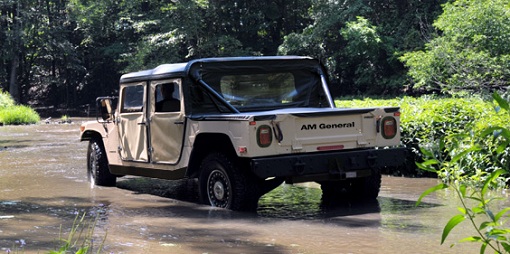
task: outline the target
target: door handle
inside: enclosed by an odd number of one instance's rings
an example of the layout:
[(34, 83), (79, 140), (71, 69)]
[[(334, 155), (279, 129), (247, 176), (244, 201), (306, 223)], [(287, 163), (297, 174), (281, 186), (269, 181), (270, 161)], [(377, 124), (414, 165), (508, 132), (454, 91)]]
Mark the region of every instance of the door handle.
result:
[(141, 122), (137, 124), (140, 125), (144, 125), (145, 127), (146, 123), (147, 122)]
[(177, 121), (175, 122), (174, 123), (174, 124), (181, 125), (185, 124), (184, 123), (183, 121)]

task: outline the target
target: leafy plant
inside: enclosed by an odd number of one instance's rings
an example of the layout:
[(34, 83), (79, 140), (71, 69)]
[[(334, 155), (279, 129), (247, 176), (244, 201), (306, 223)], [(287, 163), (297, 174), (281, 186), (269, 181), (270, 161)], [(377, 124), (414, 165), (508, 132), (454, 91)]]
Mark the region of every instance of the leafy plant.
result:
[[(92, 239), (95, 227), (97, 222), (97, 218), (93, 220), (86, 220), (86, 213), (83, 213), (81, 216), (78, 214), (75, 219), (71, 228), (71, 229), (66, 238), (59, 237), (59, 241), (62, 242), (61, 247), (57, 250), (48, 252), (48, 254), (65, 254), (69, 253), (80, 254), (84, 254), (91, 253), (93, 246), (93, 241)], [(97, 253), (100, 253), (105, 240), (106, 236), (98, 249)]]
[(15, 104), (14, 100), (12, 98), (9, 93), (5, 92), (3, 92), (0, 88), (0, 109), (8, 107), (14, 106)]
[[(403, 144), (409, 148), (410, 164), (406, 171), (396, 173), (410, 175), (423, 175), (428, 173), (412, 167), (415, 160), (422, 161), (423, 154), (420, 148), (435, 149), (435, 153), (440, 153), (444, 158), (448, 156), (443, 148), (439, 149), (438, 145), (441, 138), (446, 143), (457, 142), (459, 147), (467, 145), (475, 138), (482, 142), (485, 153), (479, 153), (472, 155), (464, 160), (463, 176), (475, 176), (479, 170), (492, 171), (494, 162), (508, 163), (510, 156), (510, 148), (503, 147), (498, 143), (500, 139), (481, 139), (482, 132), (493, 126), (503, 126), (510, 121), (510, 114), (499, 114), (493, 110), (493, 103), (481, 97), (469, 97), (449, 98), (430, 96), (423, 96), (419, 98), (409, 97), (386, 99), (369, 99), (343, 98), (336, 101), (337, 107), (364, 107), (387, 106), (399, 106), (401, 110), (401, 131)], [(440, 178), (449, 176), (441, 173)], [(488, 158), (496, 155), (499, 159)]]
[[(453, 189), (461, 203), (458, 209), (461, 213), (452, 217), (444, 227), (441, 239), (442, 245), (450, 233), (456, 226), (467, 220), (476, 231), (476, 235), (464, 238), (461, 242), (476, 242), (481, 244), (480, 253), (485, 253), (488, 247), (497, 253), (510, 253), (510, 229), (508, 222), (510, 207), (504, 208), (498, 211), (494, 211), (494, 203), (501, 198), (490, 197), (489, 189), (500, 187), (505, 184), (507, 179), (501, 177), (508, 173), (508, 164), (502, 163), (499, 154), (508, 149), (510, 142), (510, 129), (502, 127), (487, 127), (477, 136), (463, 136), (453, 135), (440, 140), (435, 149), (421, 149), (426, 159), (421, 163), (417, 163), (418, 167), (424, 170), (434, 172), (444, 176), (443, 182), (423, 192), (415, 205), (419, 205), (424, 197), (436, 191), (448, 188)], [(477, 170), (475, 175), (466, 175), (464, 170), (472, 156), (481, 156), (494, 162), (490, 163), (493, 168), (489, 170)], [(510, 115), (510, 108), (508, 103), (497, 94), (493, 94), (493, 98), (499, 105), (498, 109), (504, 109)], [(488, 138), (498, 146), (494, 153), (490, 150), (485, 149), (485, 142)], [(441, 151), (447, 151), (446, 155)], [(480, 179), (483, 184), (479, 185)]]
[(12, 124), (34, 124), (40, 121), (40, 116), (31, 108), (27, 106), (20, 105), (16, 105), (15, 102), (9, 93), (3, 92), (0, 88), (0, 125), (3, 124), (9, 125)]
[(19, 105), (8, 107), (0, 108), (0, 123), (8, 125), (34, 124), (40, 121), (40, 116), (31, 108), (27, 106)]

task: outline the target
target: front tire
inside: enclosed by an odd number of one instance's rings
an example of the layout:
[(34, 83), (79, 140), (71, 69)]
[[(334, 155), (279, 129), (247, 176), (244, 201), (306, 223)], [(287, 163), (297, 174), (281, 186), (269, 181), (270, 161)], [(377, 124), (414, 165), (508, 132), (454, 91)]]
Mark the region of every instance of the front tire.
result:
[(108, 186), (108, 187), (116, 185), (116, 176), (110, 173), (108, 165), (108, 161), (106, 155), (105, 149), (102, 141), (96, 139), (92, 139), (89, 143), (87, 157), (87, 170), (88, 180), (95, 185), (100, 186)]
[(219, 153), (212, 153), (205, 158), (201, 165), (201, 170), (199, 178), (199, 190), (202, 203), (216, 207), (240, 211), (255, 210), (260, 196), (258, 189), (253, 178), (249, 177), (246, 172), (241, 172), (234, 160), (223, 154)]

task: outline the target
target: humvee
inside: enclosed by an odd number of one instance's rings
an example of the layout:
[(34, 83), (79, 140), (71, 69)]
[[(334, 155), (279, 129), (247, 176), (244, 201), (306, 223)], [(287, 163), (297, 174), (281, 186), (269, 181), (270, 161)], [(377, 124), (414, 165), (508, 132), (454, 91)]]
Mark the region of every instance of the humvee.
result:
[(350, 108), (337, 108), (328, 88), (328, 79), (325, 69), (319, 61), (310, 57), (288, 56), (238, 57), (196, 59), (185, 63), (164, 64), (153, 69), (125, 74), (120, 79), (119, 97), (98, 97), (101, 115), (81, 126), (81, 141), (88, 141), (87, 168), (90, 181), (99, 186), (115, 186), (117, 176), (132, 175), (172, 180), (187, 178), (198, 179), (199, 197), (204, 204), (235, 210), (248, 210), (256, 208), (260, 197), (283, 183), (318, 182), (321, 186), (323, 196), (332, 199), (342, 196), (363, 199), (376, 199), (381, 185), (381, 168), (398, 166), (405, 161), (405, 148), (400, 146), (400, 112), (398, 107)]

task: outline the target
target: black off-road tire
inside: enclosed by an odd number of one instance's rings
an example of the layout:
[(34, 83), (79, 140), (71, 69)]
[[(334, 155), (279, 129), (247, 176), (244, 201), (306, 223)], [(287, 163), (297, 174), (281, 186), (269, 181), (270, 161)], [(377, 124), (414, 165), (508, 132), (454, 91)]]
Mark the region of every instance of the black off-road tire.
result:
[(355, 200), (359, 201), (374, 200), (378, 197), (381, 185), (381, 174), (379, 170), (373, 169), (371, 175), (367, 177), (337, 181), (330, 181), (320, 182), (322, 191), (322, 198), (323, 202), (330, 203), (343, 200)]
[(239, 211), (252, 211), (256, 210), (260, 193), (254, 179), (245, 172), (241, 172), (240, 168), (233, 159), (221, 153), (211, 153), (202, 161), (199, 178), (199, 190), (201, 202), (208, 205)]
[(365, 200), (375, 200), (378, 196), (380, 190), (381, 184), (381, 174), (379, 170), (373, 168), (372, 173), (369, 177), (355, 179), (353, 183), (352, 182), (353, 193), (358, 199)]
[(92, 139), (89, 143), (87, 155), (87, 170), (88, 180), (95, 185), (100, 186), (104, 186), (111, 187), (116, 185), (116, 176), (110, 173), (108, 163), (104, 146), (102, 140)]

